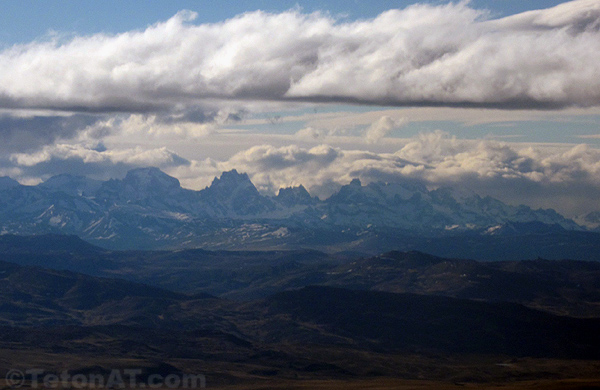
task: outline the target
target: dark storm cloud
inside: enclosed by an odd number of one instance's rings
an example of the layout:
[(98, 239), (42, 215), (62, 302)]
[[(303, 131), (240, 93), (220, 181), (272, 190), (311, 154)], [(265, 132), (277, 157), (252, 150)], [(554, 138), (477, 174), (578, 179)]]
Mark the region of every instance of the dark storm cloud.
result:
[[(99, 121), (99, 118), (95, 116), (78, 114), (80, 115), (62, 116), (47, 116), (17, 117), (6, 115), (0, 117), (0, 136), (2, 140), (0, 144), (0, 151), (5, 152), (34, 150), (44, 145), (50, 144), (59, 139), (69, 139), (75, 137), (78, 133)], [(96, 136), (104, 135), (100, 129)]]

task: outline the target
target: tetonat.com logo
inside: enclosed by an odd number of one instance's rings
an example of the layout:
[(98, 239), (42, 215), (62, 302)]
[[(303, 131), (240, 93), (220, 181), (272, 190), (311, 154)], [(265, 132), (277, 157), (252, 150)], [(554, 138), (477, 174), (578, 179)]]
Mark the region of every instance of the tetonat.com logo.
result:
[(74, 388), (78, 389), (89, 388), (134, 389), (156, 389), (160, 388), (175, 389), (198, 389), (206, 387), (206, 379), (204, 375), (196, 374), (171, 374), (167, 375), (155, 374), (142, 375), (143, 369), (113, 369), (104, 374), (70, 374), (67, 370), (60, 373), (49, 373), (41, 369), (29, 369), (24, 371), (12, 369), (5, 376), (7, 386), (14, 389), (23, 388)]

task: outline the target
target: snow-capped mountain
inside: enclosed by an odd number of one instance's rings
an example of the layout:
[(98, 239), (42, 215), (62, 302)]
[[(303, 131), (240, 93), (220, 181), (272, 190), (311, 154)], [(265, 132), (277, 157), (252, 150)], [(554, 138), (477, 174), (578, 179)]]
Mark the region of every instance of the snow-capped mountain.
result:
[(535, 224), (536, 231), (545, 226), (565, 230), (582, 230), (581, 226), (551, 210), (534, 210), (525, 206), (510, 206), (492, 198), (453, 188), (430, 190), (417, 183), (371, 183), (365, 186), (357, 178), (326, 200), (311, 197), (303, 186), (280, 189), (278, 196), (266, 196), (259, 193), (246, 174), (235, 171), (225, 172), (204, 190), (195, 191), (182, 188), (178, 180), (155, 168), (141, 168), (130, 171), (123, 179), (103, 182), (69, 175), (55, 176), (36, 186), (24, 186), (9, 178), (0, 178), (0, 229), (1, 233), (34, 234), (53, 232), (77, 235), (92, 242), (115, 248), (133, 248), (193, 246), (216, 248), (309, 246), (315, 243), (324, 246), (342, 242), (353, 243), (375, 240), (382, 234), (391, 237), (399, 233), (432, 237), (466, 232), (485, 235), (508, 234)]
[(211, 216), (217, 217), (234, 218), (240, 218), (250, 216), (260, 216), (264, 214), (275, 210), (276, 206), (272, 199), (260, 195), (258, 191), (245, 173), (240, 174), (235, 170), (224, 172), (220, 178), (215, 178), (210, 186), (204, 190), (200, 191), (201, 199), (209, 208)]
[[(66, 174), (62, 174), (60, 175), (54, 176), (39, 185), (39, 187), (46, 189), (51, 192), (63, 192), (69, 195), (89, 197), (94, 195), (104, 182), (81, 176), (73, 176)], [(15, 181), (15, 183), (19, 183)]]

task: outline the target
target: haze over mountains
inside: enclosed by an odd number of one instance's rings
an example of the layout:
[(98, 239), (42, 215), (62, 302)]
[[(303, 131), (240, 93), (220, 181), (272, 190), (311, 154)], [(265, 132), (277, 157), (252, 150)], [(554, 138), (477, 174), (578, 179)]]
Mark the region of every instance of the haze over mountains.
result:
[[(203, 247), (209, 249), (279, 249), (312, 248), (333, 251), (349, 250), (371, 253), (400, 249), (408, 250), (419, 249), (441, 255), (470, 256), (464, 250), (475, 247), (472, 240), (502, 247), (507, 236), (524, 240), (533, 251), (525, 252), (524, 258), (548, 255), (542, 249), (554, 244), (578, 242), (568, 248), (579, 248), (575, 252), (555, 253), (560, 257), (588, 260), (589, 246), (599, 242), (597, 235), (550, 209), (534, 210), (526, 206), (509, 206), (493, 198), (454, 188), (427, 189), (424, 185), (415, 182), (362, 184), (356, 179), (326, 200), (313, 197), (302, 186), (280, 190), (277, 196), (267, 196), (260, 194), (247, 175), (234, 170), (225, 172), (204, 190), (195, 191), (182, 188), (178, 180), (155, 168), (131, 169), (123, 180), (113, 179), (105, 182), (67, 175), (55, 176), (36, 186), (24, 186), (7, 177), (0, 179), (0, 227), (2, 234), (40, 234), (47, 233), (74, 234), (90, 242), (112, 249)], [(433, 238), (439, 243), (449, 240), (454, 243), (455, 253), (445, 245), (437, 245), (446, 252), (437, 252)], [(488, 259), (502, 259), (489, 250)]]

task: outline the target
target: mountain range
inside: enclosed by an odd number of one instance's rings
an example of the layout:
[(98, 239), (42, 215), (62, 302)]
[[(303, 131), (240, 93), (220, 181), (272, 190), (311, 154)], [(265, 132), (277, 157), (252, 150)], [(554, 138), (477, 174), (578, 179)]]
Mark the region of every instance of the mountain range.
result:
[[(281, 188), (277, 196), (262, 195), (247, 176), (234, 170), (224, 173), (205, 189), (197, 191), (182, 188), (179, 181), (156, 168), (138, 168), (128, 172), (125, 178), (99, 181), (79, 176), (57, 175), (36, 186), (26, 186), (6, 177), (0, 179), (0, 234), (41, 234), (52, 233), (77, 235), (89, 242), (111, 249), (132, 249), (201, 247), (209, 249), (286, 249), (309, 248), (330, 251), (352, 251), (372, 254), (395, 249), (410, 250), (417, 249), (441, 255), (470, 255), (466, 250), (478, 244), (504, 246), (505, 241), (517, 237), (526, 237), (526, 244), (533, 247), (542, 240), (541, 249), (553, 244), (565, 248), (564, 241), (578, 243), (567, 247), (578, 248), (600, 242), (599, 236), (551, 209), (532, 209), (526, 206), (511, 206), (491, 197), (482, 197), (472, 192), (449, 187), (431, 190), (415, 182), (391, 183), (376, 182), (364, 186), (357, 178), (325, 200), (312, 197), (304, 187)], [(432, 240), (449, 240), (460, 250), (456, 253), (437, 253)], [(577, 253), (559, 252), (562, 257), (579, 258)], [(534, 250), (525, 256), (543, 256), (549, 254)]]

